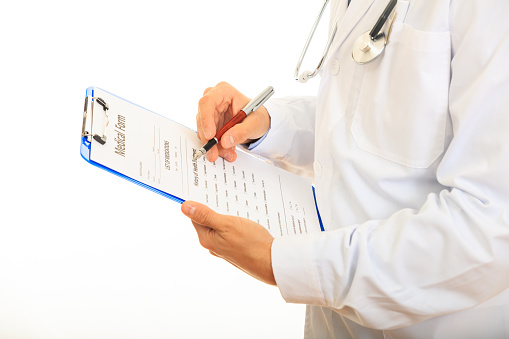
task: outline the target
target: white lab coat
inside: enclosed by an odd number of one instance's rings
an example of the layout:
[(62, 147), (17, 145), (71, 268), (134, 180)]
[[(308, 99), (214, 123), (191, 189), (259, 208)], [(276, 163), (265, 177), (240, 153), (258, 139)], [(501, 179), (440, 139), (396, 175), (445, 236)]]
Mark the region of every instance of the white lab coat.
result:
[(400, 0), (396, 8), (398, 12), (387, 47), (383, 55), (368, 65), (356, 65), (351, 56), (354, 41), (363, 33), (370, 30), (387, 4), (388, 0), (353, 0), (347, 10), (346, 0), (332, 0), (332, 17), (339, 13), (337, 34), (321, 76), (321, 84), (317, 98), (287, 98), (270, 100), (266, 106), (272, 117), (272, 127), (265, 139), (254, 151), (273, 160), (276, 164), (314, 175), (317, 202), (325, 230), (321, 234), (276, 238), (272, 247), (272, 260), (275, 277), (282, 296), (287, 302), (307, 304), (305, 338), (509, 338), (509, 19), (509, 0)]

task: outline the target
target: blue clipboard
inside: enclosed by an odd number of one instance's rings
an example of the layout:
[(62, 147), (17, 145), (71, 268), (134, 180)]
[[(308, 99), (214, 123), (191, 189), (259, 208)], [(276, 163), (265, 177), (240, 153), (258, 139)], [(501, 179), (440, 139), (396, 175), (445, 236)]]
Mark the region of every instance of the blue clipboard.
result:
[[(83, 121), (81, 138), (80, 153), (84, 160), (93, 165), (117, 176), (125, 179), (129, 181), (176, 202), (181, 204), (186, 200), (146, 184), (92, 160), (91, 159), (91, 152), (92, 138), (100, 142), (101, 138), (100, 134), (92, 134), (92, 118), (94, 105), (100, 105), (106, 112), (107, 108), (107, 104), (100, 98), (95, 96), (95, 88), (110, 95), (134, 105), (155, 114), (158, 114), (140, 106), (102, 89), (94, 87), (89, 87), (86, 91), (85, 101), (83, 115)], [(324, 231), (322, 220), (319, 211), (316, 200), (315, 188), (313, 185), (312, 188), (317, 215), (321, 231)]]
[[(121, 173), (96, 162), (90, 159), (91, 147), (91, 143), (90, 138), (94, 136), (89, 134), (90, 129), (87, 130), (87, 124), (89, 121), (91, 113), (90, 109), (96, 99), (94, 96), (94, 87), (89, 87), (86, 91), (86, 96), (83, 116), (83, 123), (81, 140), (80, 151), (82, 158), (91, 164), (106, 171), (118, 176), (138, 185), (172, 200), (178, 203), (182, 204), (184, 200), (171, 194), (160, 190), (127, 176)], [(103, 91), (111, 95), (135, 105), (144, 109), (144, 108), (117, 96), (111, 93), (101, 89)]]

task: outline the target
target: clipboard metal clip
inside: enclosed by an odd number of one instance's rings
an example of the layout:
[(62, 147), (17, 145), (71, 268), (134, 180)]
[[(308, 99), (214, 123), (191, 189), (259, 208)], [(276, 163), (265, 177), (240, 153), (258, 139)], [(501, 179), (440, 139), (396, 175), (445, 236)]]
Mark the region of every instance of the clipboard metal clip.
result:
[[(87, 96), (85, 99), (83, 118), (82, 132), (82, 136), (87, 138), (88, 142), (92, 142), (92, 138), (98, 142), (103, 145), (106, 143), (106, 136), (105, 132), (109, 122), (107, 111), (109, 110), (109, 106), (104, 99), (99, 97)], [(98, 104), (102, 107), (105, 117), (105, 123), (103, 126), (102, 135), (92, 133), (93, 118), (94, 112), (94, 102)], [(90, 105), (88, 104), (90, 100)]]

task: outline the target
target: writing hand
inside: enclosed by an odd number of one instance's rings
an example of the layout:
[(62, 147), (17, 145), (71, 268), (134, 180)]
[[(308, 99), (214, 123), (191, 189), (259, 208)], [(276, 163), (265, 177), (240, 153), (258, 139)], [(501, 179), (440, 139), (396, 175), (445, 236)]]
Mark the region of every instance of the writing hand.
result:
[[(203, 97), (199, 100), (198, 113), (196, 117), (197, 125), (197, 134), (203, 145), (215, 136), (216, 132), (244, 107), (251, 100), (228, 83), (222, 82), (214, 87), (208, 88), (204, 91)], [(235, 150), (235, 145), (251, 142), (263, 136), (267, 131), (270, 126), (270, 116), (264, 106), (249, 114), (244, 120), (227, 131), (222, 137), (220, 143), (207, 152), (208, 161), (216, 161), (219, 155), (230, 162), (235, 161), (237, 156)]]

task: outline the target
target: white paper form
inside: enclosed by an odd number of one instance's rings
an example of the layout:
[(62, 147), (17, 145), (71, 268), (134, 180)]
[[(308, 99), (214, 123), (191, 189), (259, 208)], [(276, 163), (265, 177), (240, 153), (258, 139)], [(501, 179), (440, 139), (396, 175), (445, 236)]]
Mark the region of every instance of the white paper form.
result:
[[(170, 120), (106, 92), (96, 88), (93, 96), (103, 98), (108, 104), (107, 117), (108, 125), (105, 130), (106, 142), (103, 146), (94, 139), (91, 144), (90, 159), (135, 180), (185, 200), (194, 200), (205, 204), (220, 213), (244, 217), (265, 226), (275, 236), (320, 232), (320, 227), (310, 179), (301, 177), (273, 166), (240, 150), (236, 162), (230, 163), (221, 158), (212, 163), (202, 157), (196, 161), (192, 160), (194, 153), (202, 146), (194, 131)], [(94, 104), (93, 132), (99, 134), (103, 132), (106, 117), (100, 105)]]

